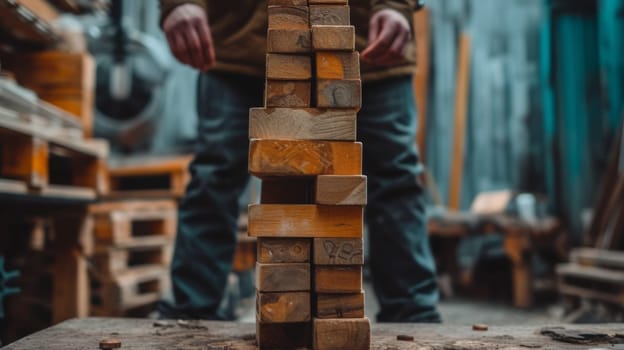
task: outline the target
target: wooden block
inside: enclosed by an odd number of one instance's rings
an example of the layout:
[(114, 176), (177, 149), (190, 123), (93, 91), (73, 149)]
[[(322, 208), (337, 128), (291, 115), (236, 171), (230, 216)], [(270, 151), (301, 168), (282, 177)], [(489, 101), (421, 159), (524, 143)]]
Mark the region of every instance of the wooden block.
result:
[(308, 6), (268, 6), (268, 29), (298, 29), (309, 30), (309, 10)]
[(309, 1), (305, 0), (268, 0), (268, 6), (307, 6)]
[(268, 53), (266, 61), (267, 72), (267, 80), (310, 80), (312, 76), (311, 59), (310, 57), (301, 55), (277, 54)]
[(290, 323), (307, 322), (311, 320), (311, 300), (309, 292), (283, 292), (279, 293), (258, 293), (257, 298), (257, 320), (261, 323)]
[(265, 101), (265, 105), (268, 107), (288, 107), (292, 108), (305, 107), (310, 107), (311, 103), (311, 83), (308, 81), (287, 81), (267, 80), (266, 84)]
[(23, 180), (27, 182), (30, 187), (37, 188), (42, 188), (47, 186), (49, 181), (49, 150), (48, 143), (42, 139), (28, 137), (11, 133), (2, 133), (0, 136), (0, 150), (1, 154), (0, 161), (0, 174), (5, 177)]
[(345, 318), (361, 318), (365, 317), (364, 308), (365, 299), (363, 290), (359, 293), (349, 294), (318, 294), (316, 297), (315, 312), (314, 316), (318, 318), (328, 319)]
[(359, 293), (362, 289), (362, 266), (315, 266), (314, 275), (314, 281), (315, 291), (318, 293), (326, 293), (330, 294), (335, 293)]
[(344, 176), (322, 175), (317, 177), (316, 182), (315, 200), (317, 204), (330, 205), (366, 205), (367, 201), (367, 176)]
[(311, 31), (308, 29), (268, 29), (267, 36), (267, 52), (272, 53), (307, 53), (311, 51)]
[(357, 142), (308, 141), (276, 140), (259, 140), (255, 139), (250, 141), (249, 170), (252, 175), (260, 177), (267, 176), (304, 176), (327, 175), (360, 175), (362, 160), (362, 144)]
[(328, 79), (343, 80), (360, 79), (360, 61), (358, 52), (346, 52), (324, 51), (316, 52), (316, 75), (318, 79)]
[(340, 206), (334, 207), (310, 205), (249, 205), (249, 235), (257, 237), (303, 237), (314, 238), (329, 237), (352, 238), (362, 238), (363, 222), (363, 208), (353, 206)]
[(348, 4), (348, 0), (310, 0), (308, 1), (309, 5), (318, 4), (339, 4), (346, 5)]
[(319, 79), (317, 83), (317, 106), (323, 108), (352, 108), (359, 109), (361, 106), (361, 80), (323, 80)]
[(307, 349), (311, 348), (312, 330), (312, 326), (310, 322), (302, 323), (262, 323), (256, 322), (256, 337), (257, 345), (259, 350), (292, 349)]
[(329, 140), (356, 141), (356, 111), (347, 109), (331, 110), (308, 108), (303, 109), (279, 108), (253, 108), (250, 110), (249, 133), (250, 139), (284, 139), (307, 140)]
[(363, 243), (362, 239), (356, 238), (314, 238), (314, 265), (364, 265), (363, 250)]
[(309, 8), (310, 19), (309, 21), (310, 25), (341, 25), (346, 26), (350, 25), (350, 11), (349, 6), (343, 5), (314, 5)]
[(313, 204), (314, 202), (313, 196), (314, 180), (310, 178), (304, 178), (299, 177), (295, 178), (268, 178), (262, 180), (261, 189), (261, 204)]
[(312, 47), (316, 50), (328, 50), (351, 51), (355, 51), (355, 28), (351, 26), (323, 25), (312, 25)]
[(306, 263), (278, 264), (270, 264), (256, 263), (256, 287), (259, 292), (270, 292), (309, 291), (311, 282), (310, 273), (310, 265)]
[(263, 263), (306, 263), (310, 261), (311, 243), (311, 239), (283, 238), (258, 238), (257, 242), (258, 258), (258, 262)]
[(353, 350), (366, 350), (370, 349), (371, 334), (370, 321), (366, 318), (358, 318), (354, 319), (314, 319), (313, 326), (313, 350), (342, 350), (346, 349)]

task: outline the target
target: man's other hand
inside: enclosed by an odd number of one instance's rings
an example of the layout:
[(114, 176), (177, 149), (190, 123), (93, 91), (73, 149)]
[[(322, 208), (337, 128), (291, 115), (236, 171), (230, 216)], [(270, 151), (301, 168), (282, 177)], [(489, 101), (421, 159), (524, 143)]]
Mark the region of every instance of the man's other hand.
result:
[(202, 7), (194, 4), (184, 4), (173, 9), (167, 16), (163, 22), (163, 29), (172, 52), (175, 57), (181, 62), (202, 71), (207, 71), (216, 61), (212, 36), (206, 13)]
[(363, 61), (376, 65), (387, 66), (398, 64), (405, 60), (405, 54), (412, 37), (410, 26), (408, 21), (402, 14), (395, 10), (391, 9), (384, 9), (375, 13), (370, 20), (369, 31), (369, 41), (368, 46), (362, 53), (361, 57)]

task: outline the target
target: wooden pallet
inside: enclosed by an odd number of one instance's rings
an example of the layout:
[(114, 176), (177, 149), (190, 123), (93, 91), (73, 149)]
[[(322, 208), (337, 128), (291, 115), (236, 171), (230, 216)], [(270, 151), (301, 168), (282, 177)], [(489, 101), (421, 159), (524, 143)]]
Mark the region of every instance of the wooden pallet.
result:
[(580, 298), (605, 302), (622, 306), (624, 303), (624, 272), (607, 269), (606, 268), (582, 266), (574, 263), (569, 264), (562, 264), (557, 267), (558, 282), (558, 286), (560, 293)]
[(171, 238), (164, 236), (155, 236), (151, 237), (144, 237), (138, 241), (107, 246), (100, 246), (96, 248), (95, 253), (92, 260), (94, 268), (102, 280), (113, 276), (117, 276), (138, 267), (142, 267), (147, 265), (168, 267), (170, 265), (173, 252), (173, 242)]

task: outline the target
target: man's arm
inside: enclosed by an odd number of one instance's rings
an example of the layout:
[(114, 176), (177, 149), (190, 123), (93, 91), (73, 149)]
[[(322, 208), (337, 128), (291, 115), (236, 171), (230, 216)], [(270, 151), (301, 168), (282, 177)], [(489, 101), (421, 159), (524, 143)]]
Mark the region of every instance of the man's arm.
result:
[(208, 70), (216, 61), (213, 42), (207, 15), (207, 4), (206, 0), (161, 0), (161, 24), (172, 52), (177, 59), (181, 62), (203, 71)]

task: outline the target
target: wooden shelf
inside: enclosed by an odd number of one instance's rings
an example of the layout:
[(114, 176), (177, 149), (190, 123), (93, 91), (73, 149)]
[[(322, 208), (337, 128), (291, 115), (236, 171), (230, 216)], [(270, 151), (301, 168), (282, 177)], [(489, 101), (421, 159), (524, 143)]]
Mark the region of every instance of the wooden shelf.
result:
[(40, 46), (46, 46), (53, 43), (58, 40), (58, 36), (54, 31), (50, 23), (36, 14), (33, 9), (25, 6), (19, 1), (15, 0), (0, 0), (0, 28), (9, 35), (14, 41), (32, 44)]

